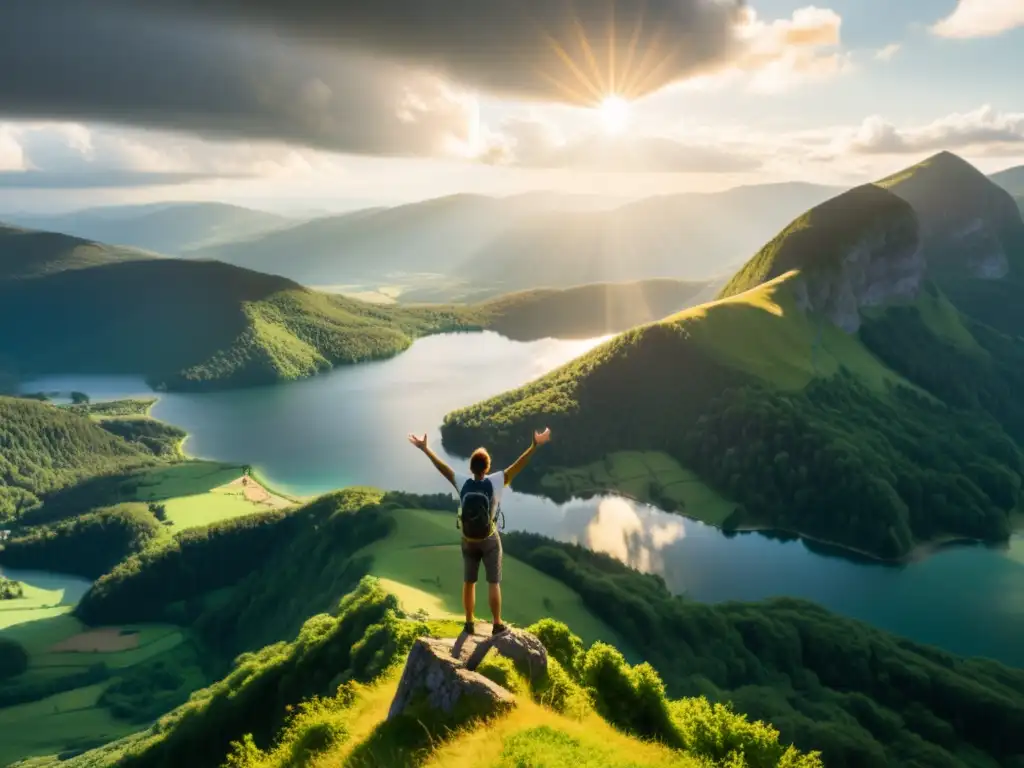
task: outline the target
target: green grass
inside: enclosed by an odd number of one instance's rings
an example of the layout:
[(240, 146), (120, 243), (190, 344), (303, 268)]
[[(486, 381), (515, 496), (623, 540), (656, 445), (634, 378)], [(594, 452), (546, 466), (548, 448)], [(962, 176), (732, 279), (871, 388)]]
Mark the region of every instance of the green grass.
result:
[(14, 761), (28, 756), (53, 754), (67, 750), (92, 747), (129, 734), (139, 727), (114, 718), (106, 708), (95, 706), (109, 682), (99, 684), (58, 694), (36, 702), (0, 709), (0, 730), (3, 734), (0, 744), (0, 764), (7, 765)]
[[(978, 358), (988, 359), (989, 355), (969, 331), (960, 312), (943, 294), (931, 287), (925, 290), (911, 303), (916, 308), (923, 323), (934, 336), (960, 351)], [(867, 319), (882, 317), (888, 307), (874, 307), (862, 310), (862, 315)], [(901, 304), (894, 302), (891, 306), (900, 306)]]
[(728, 367), (745, 373), (780, 389), (793, 390), (803, 389), (813, 378), (833, 376), (844, 366), (875, 390), (884, 391), (888, 384), (909, 384), (904, 379), (886, 367), (863, 346), (856, 337), (845, 333), (826, 319), (798, 310), (792, 292), (792, 281), (798, 276), (794, 271), (743, 293), (683, 311), (665, 321), (680, 323), (706, 353)]
[(13, 628), (62, 616), (70, 612), (74, 604), (64, 600), (64, 589), (42, 589), (22, 581), (25, 594), (24, 598), (0, 602), (0, 630), (13, 639), (23, 642), (16, 636), (17, 632)]
[[(462, 561), (454, 514), (427, 510), (400, 510), (389, 513), (399, 522), (393, 534), (356, 554), (370, 554), (373, 558), (370, 574), (379, 578), (386, 590), (396, 595), (405, 610), (411, 613), (422, 612), (433, 618), (457, 618), (463, 615), (461, 603)], [(559, 582), (507, 555), (503, 559), (503, 617), (517, 625), (525, 626), (547, 616), (556, 615), (588, 642), (599, 639), (619, 645), (619, 635), (582, 606), (579, 596)], [(487, 620), (486, 586), (482, 567), (477, 599), (477, 615), (480, 620)]]
[[(664, 452), (650, 451), (623, 451), (609, 454), (605, 459), (580, 467), (552, 469), (541, 478), (541, 488), (562, 497), (569, 496), (585, 497), (603, 493), (619, 493), (642, 503), (657, 504), (667, 498), (676, 504), (679, 512), (691, 518), (713, 525), (720, 526), (736, 506), (708, 486), (692, 471), (683, 467), (673, 458)], [(652, 484), (660, 490), (660, 494), (651, 494)]]
[[(118, 673), (175, 651), (186, 639), (185, 632), (178, 626), (154, 624), (127, 624), (118, 628), (138, 632), (138, 647), (117, 652), (52, 652), (52, 646), (90, 629), (71, 614), (75, 601), (67, 598), (63, 589), (40, 589), (28, 581), (25, 585), (26, 596), (17, 608), (0, 602), (0, 630), (5, 638), (19, 642), (29, 654), (29, 667), (24, 673), (6, 682), (10, 686), (28, 686), (57, 681), (83, 672), (101, 661), (115, 676), (100, 683), (62, 692), (39, 700), (0, 709), (0, 766), (29, 755), (41, 755), (94, 746), (138, 730), (138, 726), (114, 718), (107, 709), (95, 705), (105, 689), (116, 680)], [(205, 682), (196, 668), (186, 672), (197, 687)]]
[(141, 398), (94, 402), (86, 404), (72, 404), (59, 406), (65, 410), (81, 415), (85, 415), (99, 421), (109, 418), (148, 417), (153, 405), (157, 402), (157, 398)]
[(273, 504), (254, 502), (245, 498), (240, 487), (223, 488), (228, 484), (240, 478), (243, 474), (241, 465), (202, 461), (191, 461), (173, 466), (156, 468), (148, 472), (134, 495), (136, 500), (160, 502), (165, 505), (170, 532), (203, 525), (290, 505), (292, 500), (268, 490), (273, 496)]

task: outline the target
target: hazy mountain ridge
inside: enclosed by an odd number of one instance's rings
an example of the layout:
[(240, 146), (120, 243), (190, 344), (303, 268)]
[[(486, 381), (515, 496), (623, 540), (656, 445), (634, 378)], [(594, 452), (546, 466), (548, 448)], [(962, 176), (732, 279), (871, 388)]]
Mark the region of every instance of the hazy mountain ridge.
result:
[(740, 188), (720, 193), (664, 196), (618, 205), (546, 193), (533, 193), (503, 198), (461, 195), (319, 219), (266, 236), (193, 252), (194, 257), (213, 258), (289, 277), (305, 284), (322, 285), (395, 280), (397, 275), (443, 274), (495, 293), (539, 287), (567, 287), (581, 284), (663, 277), (704, 280), (731, 268), (787, 221), (836, 189), (796, 183)]
[(94, 208), (54, 215), (9, 215), (8, 219), (23, 226), (61, 233), (95, 241), (139, 248), (170, 256), (180, 256), (191, 250), (218, 242), (250, 238), (295, 223), (293, 219), (263, 211), (215, 202), (165, 203)]
[(155, 259), (156, 255), (133, 249), (108, 245), (61, 234), (8, 227), (0, 224), (0, 281), (40, 277), (68, 270), (77, 270), (106, 264)]

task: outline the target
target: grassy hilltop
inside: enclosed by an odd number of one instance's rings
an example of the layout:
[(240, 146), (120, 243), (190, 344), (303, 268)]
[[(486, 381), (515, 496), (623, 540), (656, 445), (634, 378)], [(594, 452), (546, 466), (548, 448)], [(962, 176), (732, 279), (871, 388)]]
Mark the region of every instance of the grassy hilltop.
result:
[[(69, 767), (180, 765), (218, 766), (350, 765), (457, 766), (470, 759), (482, 765), (560, 765), (559, 760), (595, 766), (816, 766), (815, 749), (827, 766), (884, 765), (1017, 765), (1024, 754), (1022, 672), (995, 663), (963, 659), (899, 639), (795, 599), (707, 606), (671, 596), (659, 578), (637, 573), (606, 556), (532, 535), (508, 534), (506, 569), (517, 589), (507, 593), (509, 616), (520, 625), (533, 625), (554, 660), (550, 678), (531, 688), (506, 664), (491, 664), (487, 672), (519, 692), (521, 707), (483, 728), (469, 720), (383, 721), (408, 644), (418, 635), (452, 636), (458, 629), (450, 564), (457, 553), (449, 499), (436, 498), (354, 489), (324, 496), (295, 511), (262, 514), (187, 531), (131, 556), (95, 583), (76, 613), (92, 626), (181, 626), (202, 650), (205, 668), (216, 681), (139, 733), (60, 762)], [(150, 708), (166, 672), (145, 666), (126, 672), (93, 707)], [(54, 765), (55, 759), (39, 758), (24, 765)], [(0, 708), (0, 725), (14, 714)]]
[(719, 300), (634, 329), (524, 387), (448, 415), (441, 431), (447, 448), (465, 454), (481, 443), (511, 454), (513, 436), (548, 423), (560, 437), (549, 447), (544, 469), (533, 465), (523, 479), (533, 488), (557, 497), (621, 489), (625, 477), (613, 468), (621, 451), (645, 452), (670, 470), (632, 473), (629, 495), (726, 527), (769, 527), (798, 532), (887, 558), (903, 557), (921, 542), (951, 537), (1003, 540), (1010, 534), (1010, 516), (1018, 503), (1024, 464), (1015, 439), (1024, 438), (1022, 415), (1012, 394), (1024, 373), (1023, 344), (960, 313), (929, 280), (928, 240), (922, 253), (914, 209), (892, 192), (871, 184), (840, 195), (797, 219), (749, 261), (725, 288)]

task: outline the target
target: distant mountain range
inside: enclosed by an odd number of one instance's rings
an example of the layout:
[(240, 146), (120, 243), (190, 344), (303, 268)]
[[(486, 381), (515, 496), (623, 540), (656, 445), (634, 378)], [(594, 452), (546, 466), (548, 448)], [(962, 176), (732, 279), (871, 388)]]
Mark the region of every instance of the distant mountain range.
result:
[(188, 254), (286, 276), (304, 284), (318, 285), (402, 283), (415, 286), (412, 276), (443, 275), (463, 292), (483, 291), (489, 294), (539, 287), (559, 288), (590, 283), (662, 277), (700, 280), (730, 271), (794, 215), (840, 191), (830, 187), (795, 183), (736, 188), (722, 193), (657, 197), (612, 208), (606, 202), (541, 193), (502, 198), (460, 194), (391, 208), (377, 208), (318, 219), (243, 241), (199, 249)]
[(1012, 195), (1016, 197), (1024, 197), (1024, 166), (1016, 166), (990, 175), (989, 178)]
[(55, 232), (98, 242), (139, 248), (171, 256), (180, 256), (191, 250), (221, 242), (245, 239), (293, 224), (296, 220), (263, 211), (213, 202), (180, 202), (91, 208), (68, 213), (51, 215), (0, 214), (0, 219), (32, 229)]

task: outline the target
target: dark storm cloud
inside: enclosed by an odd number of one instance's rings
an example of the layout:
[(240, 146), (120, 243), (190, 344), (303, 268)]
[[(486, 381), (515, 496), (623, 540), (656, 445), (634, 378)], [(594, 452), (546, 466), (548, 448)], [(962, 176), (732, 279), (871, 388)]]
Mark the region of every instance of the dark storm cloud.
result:
[(189, 130), (208, 134), (287, 140), (335, 150), (382, 155), (431, 155), (453, 140), (466, 140), (473, 126), (473, 111), (429, 73), (438, 73), (457, 83), (493, 92), (573, 103), (594, 102), (603, 91), (639, 96), (729, 56), (732, 49), (732, 28), (744, 0), (336, 0), (149, 0), (0, 0), (0, 116), (92, 120)]
[(617, 91), (633, 97), (645, 94), (728, 56), (732, 51), (734, 27), (745, 9), (744, 0), (286, 0), (109, 0), (122, 6), (217, 20), (227, 25), (264, 26), (311, 40), (361, 49), (414, 64), (434, 66), (460, 81), (492, 90), (563, 101), (593, 98), (590, 87), (605, 93)]
[(468, 122), (466, 106), (447, 93), (434, 79), (385, 62), (367, 60), (365, 56), (283, 41), (268, 30), (232, 29), (210, 23), (203, 24), (120, 9), (101, 0), (0, 0), (0, 116), (101, 121), (194, 131), (203, 134), (286, 140), (335, 150), (384, 155), (429, 155), (450, 138), (465, 138)]

